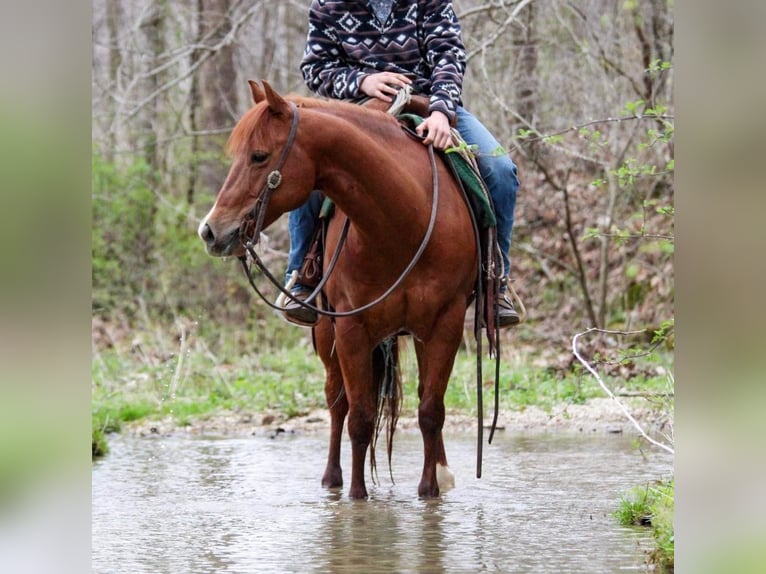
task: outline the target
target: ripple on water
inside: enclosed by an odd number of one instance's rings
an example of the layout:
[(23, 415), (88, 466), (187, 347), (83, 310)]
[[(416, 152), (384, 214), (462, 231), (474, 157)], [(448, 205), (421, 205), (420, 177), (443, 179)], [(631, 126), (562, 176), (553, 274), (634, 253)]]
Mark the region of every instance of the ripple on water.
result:
[[(644, 555), (651, 547), (648, 531), (620, 527), (610, 515), (623, 494), (634, 486), (672, 473), (672, 457), (654, 452), (646, 460), (631, 447), (632, 437), (619, 435), (528, 435), (498, 434), (493, 444), (484, 448), (483, 478), (475, 479), (476, 438), (464, 434), (445, 437), (451, 468), (456, 474), (456, 487), (437, 500), (423, 501), (415, 496), (423, 458), (419, 435), (404, 433), (396, 438), (393, 461), (394, 485), (389, 481), (387, 464), (381, 456), (379, 484), (373, 485), (368, 477), (369, 501), (351, 501), (343, 491), (326, 491), (319, 484), (326, 457), (324, 436), (259, 437), (220, 439), (113, 437), (110, 456), (94, 464), (92, 479), (93, 571), (98, 573), (261, 572), (613, 572), (643, 569)], [(345, 442), (343, 468), (348, 482), (350, 465)]]

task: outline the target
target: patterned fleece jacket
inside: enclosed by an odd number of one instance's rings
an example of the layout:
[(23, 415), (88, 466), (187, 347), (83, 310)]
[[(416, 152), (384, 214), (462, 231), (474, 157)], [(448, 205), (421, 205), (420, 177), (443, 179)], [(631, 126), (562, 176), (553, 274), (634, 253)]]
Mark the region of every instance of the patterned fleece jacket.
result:
[(357, 99), (365, 96), (360, 89), (361, 82), (367, 75), (384, 71), (401, 73), (412, 79), (414, 92), (430, 97), (430, 111), (442, 111), (452, 122), (457, 105), (461, 105), (461, 94), (466, 58), (460, 27), (450, 0), (395, 0), (390, 14), (385, 22), (379, 22), (368, 0), (313, 0), (309, 11), (309, 30), (301, 68), (306, 83), (312, 91), (322, 96), (339, 99)]

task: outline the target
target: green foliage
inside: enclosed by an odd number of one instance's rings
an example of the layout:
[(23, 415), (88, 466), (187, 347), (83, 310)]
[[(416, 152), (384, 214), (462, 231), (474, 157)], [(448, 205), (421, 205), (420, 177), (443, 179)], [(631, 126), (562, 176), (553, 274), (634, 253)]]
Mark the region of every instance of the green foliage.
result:
[(516, 138), (523, 141), (524, 140), (529, 139), (533, 137), (538, 137), (541, 135), (538, 131), (533, 129), (519, 128)]
[(139, 159), (123, 170), (104, 161), (94, 153), (92, 161), (92, 304), (95, 309), (103, 312), (132, 302), (134, 296), (151, 287), (150, 259), (154, 249), (154, 220), (156, 209), (152, 181), (153, 177), (146, 163)]
[(662, 568), (674, 568), (674, 529), (673, 525), (674, 509), (674, 479), (666, 481), (635, 487), (622, 499), (619, 506), (614, 515), (622, 525), (631, 526), (644, 526), (651, 527), (656, 546), (651, 555), (652, 561)]
[(103, 431), (97, 428), (92, 428), (92, 459), (100, 458), (108, 454), (109, 450)]
[(101, 350), (94, 355), (92, 374), (92, 406), (95, 450), (97, 435), (120, 431), (127, 422), (146, 419), (153, 420), (170, 417), (179, 425), (188, 424), (194, 419), (222, 411), (260, 412), (274, 410), (293, 416), (324, 406), (324, 371), (320, 361), (312, 352), (304, 330), (291, 326), (270, 313), (257, 319), (260, 329), (187, 327), (183, 352), (183, 361), (179, 361), (180, 344), (174, 333), (179, 327), (162, 318), (132, 330), (132, 339)]
[(470, 145), (465, 142), (466, 141), (461, 141), (458, 146), (451, 146), (445, 149), (445, 153), (458, 153), (467, 152), (472, 154), (476, 154), (478, 150), (478, 146), (474, 144)]
[(639, 115), (641, 109), (645, 104), (644, 100), (640, 99), (633, 101), (627, 102), (624, 106), (624, 112), (630, 115)]
[(673, 343), (674, 319), (670, 319), (662, 322), (659, 328), (655, 329), (652, 336), (651, 343), (654, 345), (658, 345), (662, 343), (667, 343), (668, 348), (672, 348)]
[(543, 142), (550, 145), (554, 145), (562, 143), (564, 140), (564, 134), (554, 134), (552, 135), (548, 135), (543, 137)]
[(490, 157), (497, 157), (507, 155), (507, 151), (504, 147), (500, 146), (497, 147), (487, 154), (480, 154), (477, 144), (467, 144), (464, 140), (457, 146), (451, 146), (445, 149), (445, 153), (461, 153), (466, 152), (475, 156), (482, 155), (487, 155)]
[(671, 63), (660, 59), (655, 59), (650, 63), (649, 67), (645, 69), (645, 73), (649, 74), (653, 76), (671, 69)]
[(651, 524), (651, 512), (650, 508), (652, 499), (650, 496), (650, 490), (648, 485), (645, 486), (635, 487), (626, 495), (622, 497), (618, 508), (615, 512), (615, 516), (618, 520), (620, 524), (628, 526), (646, 526)]
[[(197, 220), (185, 195), (181, 197), (164, 187), (163, 178), (149, 168), (143, 159), (137, 158), (123, 164), (111, 163), (94, 153), (92, 164), (93, 193), (92, 198), (92, 307), (94, 315), (110, 320), (126, 320), (131, 325), (149, 321), (149, 317), (176, 318), (180, 315), (230, 320), (248, 321), (248, 309), (244, 304), (250, 297), (240, 272), (231, 264), (224, 272), (213, 267), (223, 262), (214, 260), (207, 255), (196, 233)], [(206, 205), (213, 202), (211, 198), (205, 198)]]

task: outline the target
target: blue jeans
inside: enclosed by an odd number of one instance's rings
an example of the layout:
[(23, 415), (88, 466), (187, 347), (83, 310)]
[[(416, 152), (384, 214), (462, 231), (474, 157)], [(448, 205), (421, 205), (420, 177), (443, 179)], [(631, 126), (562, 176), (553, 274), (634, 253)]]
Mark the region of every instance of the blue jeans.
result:
[(308, 200), (298, 208), (289, 212), (288, 227), (290, 242), (290, 248), (286, 273), (286, 283), (290, 278), (292, 272), (301, 268), (304, 258), (309, 248), (313, 232), (317, 225), (324, 196), (320, 191), (315, 190), (311, 192)]
[[(517, 192), (519, 185), (516, 165), (507, 154), (494, 155), (501, 146), (483, 124), (474, 116), (462, 107), (457, 107), (457, 128), (466, 143), (477, 147), (477, 163), (494, 205), (497, 223), (497, 240), (502, 253), (505, 275), (510, 274), (510, 261), (509, 254)], [(307, 202), (297, 209), (290, 212), (288, 227), (291, 245), (286, 274), (288, 280), (293, 270), (300, 269), (321, 209), (322, 197), (319, 192), (314, 191)]]
[(462, 107), (457, 107), (457, 129), (468, 145), (477, 146), (477, 161), (481, 175), (485, 182), (494, 206), (497, 223), (497, 239), (503, 260), (504, 275), (510, 275), (510, 260), (509, 256), (517, 192), (519, 185), (516, 165), (506, 153), (498, 153), (500, 145), (494, 137), (478, 119)]

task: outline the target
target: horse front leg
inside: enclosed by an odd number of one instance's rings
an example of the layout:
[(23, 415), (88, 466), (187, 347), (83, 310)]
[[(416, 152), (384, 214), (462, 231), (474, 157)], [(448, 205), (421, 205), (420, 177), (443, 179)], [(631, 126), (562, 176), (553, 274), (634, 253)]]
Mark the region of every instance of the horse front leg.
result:
[[(446, 454), (443, 437), (443, 431), (439, 431), (437, 440), (435, 456), (436, 458), (436, 474), (437, 482), (440, 492), (444, 492), (455, 487), (455, 476), (449, 467)], [(425, 357), (425, 348), (422, 343), (416, 339), (414, 340), (418, 362), (419, 376), (418, 394), (419, 400), (422, 400), (424, 387), (423, 381), (426, 381), (426, 361), (420, 359)]]
[(445, 416), (444, 397), (456, 354), (462, 339), (462, 330), (464, 309), (454, 305), (449, 311), (443, 314), (432, 331), (430, 338), (416, 346), (419, 369), (419, 398), (418, 419), (424, 446), (424, 461), (422, 474), (418, 489), (419, 496), (426, 498), (439, 497), (440, 489), (446, 490), (454, 485), (454, 476), (448, 467), (442, 432)]
[(368, 497), (364, 478), (366, 457), (374, 430), (375, 406), (369, 401), (365, 400), (363, 404), (349, 404), (348, 430), (352, 451), (352, 466), (351, 483), (348, 496), (353, 499), (364, 499)]
[(368, 497), (364, 479), (366, 455), (374, 432), (377, 398), (374, 388), (372, 372), (372, 347), (364, 342), (366, 338), (360, 334), (360, 329), (349, 328), (343, 329), (339, 328), (342, 322), (338, 320), (337, 335), (337, 351), (343, 378), (348, 407), (348, 432), (351, 444), (352, 456), (351, 482), (348, 497), (355, 499), (363, 499)]

